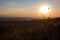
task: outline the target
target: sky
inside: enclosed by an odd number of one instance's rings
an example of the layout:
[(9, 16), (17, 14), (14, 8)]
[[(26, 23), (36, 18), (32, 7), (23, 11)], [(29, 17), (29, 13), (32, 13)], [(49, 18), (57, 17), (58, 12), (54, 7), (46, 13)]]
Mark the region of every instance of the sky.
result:
[[(60, 0), (0, 0), (0, 17), (26, 17), (39, 18), (43, 16), (41, 15), (43, 14), (39, 13), (39, 7), (42, 5), (46, 4), (51, 6), (51, 12), (48, 13), (50, 13), (50, 17), (60, 17), (60, 10), (59, 12), (60, 8)], [(47, 18), (47, 15), (43, 15), (46, 16)]]

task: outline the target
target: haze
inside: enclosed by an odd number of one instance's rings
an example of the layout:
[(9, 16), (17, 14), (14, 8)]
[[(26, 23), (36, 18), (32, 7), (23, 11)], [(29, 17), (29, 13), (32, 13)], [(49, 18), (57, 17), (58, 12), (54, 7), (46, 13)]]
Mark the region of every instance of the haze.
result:
[[(0, 0), (0, 17), (26, 17), (37, 18), (41, 18), (42, 17), (41, 12), (40, 14), (38, 9), (40, 8), (37, 8), (44, 4), (46, 4), (51, 5), (51, 9), (52, 9), (50, 13), (49, 11), (50, 15), (51, 18), (56, 17), (60, 17), (60, 10), (59, 12), (60, 8), (60, 0)], [(44, 15), (47, 17), (49, 16)]]

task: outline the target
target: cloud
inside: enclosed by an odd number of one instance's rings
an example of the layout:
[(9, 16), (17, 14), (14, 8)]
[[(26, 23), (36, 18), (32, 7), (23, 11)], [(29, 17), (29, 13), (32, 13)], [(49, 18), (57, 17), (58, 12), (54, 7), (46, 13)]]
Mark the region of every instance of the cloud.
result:
[(0, 0), (1, 1), (16, 1), (14, 0)]
[(16, 8), (20, 7), (20, 4), (18, 4), (14, 2), (10, 2), (4, 1), (6, 2), (0, 2), (0, 9), (4, 9), (11, 8)]

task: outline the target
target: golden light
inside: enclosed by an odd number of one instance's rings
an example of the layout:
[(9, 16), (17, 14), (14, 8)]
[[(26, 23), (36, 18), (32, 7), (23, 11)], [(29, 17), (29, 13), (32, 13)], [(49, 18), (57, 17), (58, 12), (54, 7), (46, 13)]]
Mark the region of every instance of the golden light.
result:
[(47, 14), (49, 10), (49, 6), (48, 5), (44, 5), (40, 7), (39, 10), (41, 13), (46, 14)]

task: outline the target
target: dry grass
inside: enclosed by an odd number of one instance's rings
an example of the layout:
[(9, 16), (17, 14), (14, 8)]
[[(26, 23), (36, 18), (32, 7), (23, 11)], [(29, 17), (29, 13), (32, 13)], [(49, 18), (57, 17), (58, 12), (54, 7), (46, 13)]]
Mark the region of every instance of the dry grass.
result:
[(45, 20), (35, 20), (25, 21), (19, 22), (21, 21), (17, 22), (12, 23), (14, 22), (8, 22), (2, 23), (1, 21), (0, 26), (0, 40), (59, 40), (60, 38), (60, 19), (47, 19)]

